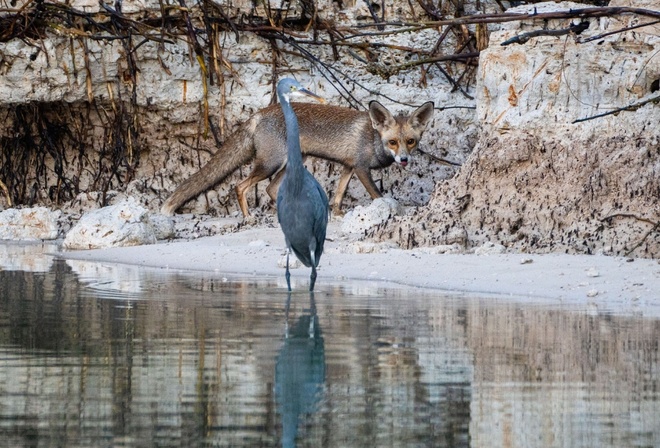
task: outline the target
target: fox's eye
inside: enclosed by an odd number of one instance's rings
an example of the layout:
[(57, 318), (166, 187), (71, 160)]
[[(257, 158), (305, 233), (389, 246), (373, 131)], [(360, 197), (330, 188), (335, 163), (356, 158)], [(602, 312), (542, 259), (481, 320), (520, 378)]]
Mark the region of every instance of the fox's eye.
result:
[(411, 139), (413, 138), (407, 140), (407, 145), (412, 146), (416, 143), (415, 139)]
[(397, 146), (397, 140), (392, 139), (388, 141), (389, 145), (392, 146)]

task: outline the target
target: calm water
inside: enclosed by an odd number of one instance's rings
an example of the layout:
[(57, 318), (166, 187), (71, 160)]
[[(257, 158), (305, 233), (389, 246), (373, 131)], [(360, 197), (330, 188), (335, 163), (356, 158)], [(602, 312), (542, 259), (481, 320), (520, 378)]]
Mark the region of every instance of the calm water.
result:
[(271, 279), (226, 280), (219, 274), (176, 273), (90, 263), (10, 255), (4, 254), (0, 281), (0, 446), (127, 447), (171, 446), (278, 447), (660, 447), (660, 319), (599, 313), (587, 309), (551, 307), (497, 299), (385, 290), (374, 284), (327, 285), (321, 282), (313, 300), (303, 291), (294, 292), (286, 315), (287, 293)]

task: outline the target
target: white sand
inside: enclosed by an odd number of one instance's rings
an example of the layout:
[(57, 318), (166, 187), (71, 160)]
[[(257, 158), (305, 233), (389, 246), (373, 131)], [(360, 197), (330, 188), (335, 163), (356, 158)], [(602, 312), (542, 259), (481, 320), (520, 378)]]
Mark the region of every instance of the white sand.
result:
[[(647, 259), (627, 259), (619, 257), (552, 254), (546, 255), (514, 254), (483, 255), (465, 254), (432, 254), (419, 250), (386, 249), (380, 253), (345, 253), (355, 247), (340, 233), (338, 221), (332, 221), (329, 229), (325, 252), (322, 258), (316, 290), (322, 291), (346, 280), (365, 280), (392, 283), (406, 286), (438, 289), (453, 292), (502, 295), (522, 300), (582, 304), (599, 309), (660, 315), (660, 261)], [(285, 252), (284, 239), (279, 228), (254, 228), (229, 234), (186, 241), (164, 242), (155, 245), (98, 250), (65, 252), (61, 255), (67, 258), (183, 270), (215, 271), (220, 276), (267, 276), (278, 279), (278, 286), (286, 287), (282, 262)], [(296, 289), (307, 290), (310, 268), (301, 267), (292, 271), (292, 286)]]

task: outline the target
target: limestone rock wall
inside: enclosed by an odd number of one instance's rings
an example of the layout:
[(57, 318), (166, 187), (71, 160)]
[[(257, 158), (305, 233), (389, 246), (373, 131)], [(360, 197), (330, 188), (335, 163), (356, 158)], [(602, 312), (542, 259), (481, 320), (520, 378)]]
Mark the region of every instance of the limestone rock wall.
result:
[[(405, 62), (411, 52), (389, 47), (432, 49), (442, 30), (429, 29), (414, 33), (370, 38), (390, 46), (367, 53), (340, 47), (336, 54), (327, 46), (304, 47), (326, 67), (291, 54), (292, 47), (251, 33), (217, 32), (216, 41), (221, 58), (206, 84), (201, 68), (185, 36), (176, 33), (160, 35), (159, 21), (153, 19), (153, 29), (138, 28), (149, 40), (136, 35), (130, 39), (97, 40), (82, 26), (49, 28), (44, 35), (0, 42), (0, 142), (2, 146), (0, 173), (14, 203), (80, 209), (107, 205), (129, 194), (155, 212), (174, 188), (206, 162), (237, 124), (273, 101), (274, 79), (291, 74), (334, 104), (363, 108), (374, 98), (396, 111), (406, 111), (432, 99), (439, 109), (421, 146), (428, 153), (460, 162), (468, 155), (475, 143), (474, 99), (454, 91), (443, 75), (431, 66), (424, 77), (419, 70), (404, 70), (385, 78), (367, 68), (366, 57), (373, 63), (389, 65)], [(289, 9), (281, 10), (282, 2), (259, 2), (228, 0), (215, 3), (236, 22), (252, 15), (284, 14), (294, 19), (310, 12), (303, 11), (304, 4), (314, 4), (320, 18), (354, 25), (373, 21), (364, 1), (344, 1), (286, 2)], [(387, 193), (410, 205), (427, 203), (436, 181), (452, 176), (455, 171), (420, 153), (406, 169), (394, 167), (373, 174)], [(238, 209), (233, 187), (252, 168), (248, 165), (219, 186), (186, 205), (181, 212), (235, 213)], [(160, 17), (161, 8), (179, 8), (178, 1), (122, 1), (121, 16), (105, 26), (118, 26), (125, 35), (133, 24), (130, 19), (145, 21), (150, 17)], [(327, 162), (309, 161), (309, 166), (330, 192), (334, 190), (341, 169)], [(383, 2), (385, 20), (416, 17), (423, 12), (394, 1)], [(361, 184), (353, 179), (345, 201), (347, 207), (370, 200)], [(75, 0), (69, 6), (88, 13), (104, 12), (98, 1)], [(250, 207), (268, 207), (264, 181), (250, 198)], [(17, 11), (28, 2), (0, 0), (0, 5), (8, 11)], [(296, 31), (296, 37), (312, 39), (314, 31)], [(5, 195), (0, 194), (0, 204), (8, 206)], [(199, 4), (188, 1), (192, 13)], [(446, 43), (456, 44), (451, 36)]]
[[(590, 25), (578, 38), (601, 37), (581, 44), (574, 35), (533, 37), (523, 44), (500, 45), (517, 34), (535, 30), (567, 28), (571, 20), (527, 20), (488, 25), (490, 45), (481, 51), (478, 68), (463, 65), (451, 66), (443, 74), (435, 64), (399, 70), (394, 69), (416, 59), (415, 49), (431, 50), (447, 30), (444, 26), (388, 35), (374, 34), (364, 38), (371, 48), (318, 45), (304, 46), (311, 59), (300, 58), (286, 42), (265, 38), (257, 32), (206, 31), (194, 14), (200, 3), (186, 2), (199, 34), (214, 44), (219, 58), (206, 77), (180, 25), (160, 28), (164, 11), (179, 11), (179, 1), (124, 1), (110, 20), (106, 12), (117, 4), (78, 0), (66, 3), (113, 28), (121, 39), (99, 39), (80, 18), (14, 39), (0, 40), (0, 179), (8, 190), (0, 189), (0, 208), (15, 203), (59, 208), (78, 213), (132, 196), (154, 212), (174, 188), (206, 162), (236, 125), (273, 100), (274, 79), (292, 74), (332, 103), (361, 108), (374, 98), (396, 111), (404, 111), (431, 99), (436, 105), (435, 115), (420, 145), (426, 153), (464, 163), (459, 172), (419, 153), (405, 170), (396, 166), (373, 174), (386, 193), (413, 207), (410, 216), (389, 220), (370, 235), (377, 240), (392, 240), (405, 247), (459, 242), (469, 249), (489, 241), (522, 251), (558, 251), (659, 256), (660, 159), (657, 100), (660, 65), (659, 25), (604, 35), (652, 18), (631, 14), (586, 19)], [(312, 14), (326, 21), (356, 26), (374, 22), (366, 2), (319, 0), (281, 3), (225, 0), (212, 3), (235, 21), (267, 17), (303, 21)], [(182, 212), (229, 214), (238, 212), (233, 187), (252, 167), (246, 166), (219, 186), (186, 205)], [(420, 3), (389, 0), (380, 3), (375, 15), (385, 20), (421, 21), (427, 16)], [(309, 161), (309, 167), (332, 195), (340, 169), (324, 161)], [(477, 35), (475, 25), (452, 27), (443, 43), (445, 55), (473, 42), (461, 42), (461, 36)], [(532, 2), (511, 11), (539, 13), (590, 7), (581, 3)], [(346, 208), (370, 202), (361, 184), (353, 179), (344, 204)], [(502, 2), (464, 2), (461, 14), (497, 12)], [(612, 0), (609, 5), (660, 10), (659, 0)], [(0, 0), (1, 16), (35, 5), (28, 1)], [(249, 199), (251, 207), (270, 210), (263, 182)], [(640, 107), (584, 122), (574, 121), (632, 104)], [(297, 39), (312, 41), (317, 30), (289, 28)], [(430, 11), (451, 19), (451, 10)], [(458, 90), (447, 78), (462, 80)], [(477, 85), (468, 81), (476, 69)], [(454, 2), (436, 3), (448, 9)]]
[[(521, 45), (500, 45), (515, 35), (533, 30), (567, 28), (569, 20), (530, 20), (508, 25), (490, 34), (490, 46), (480, 54), (477, 93), (477, 114), (480, 125), (479, 138), (474, 150), (456, 177), (437, 185), (430, 203), (415, 215), (391, 221), (374, 233), (375, 239), (395, 239), (404, 247), (459, 243), (469, 248), (494, 241), (512, 250), (535, 252), (599, 253), (660, 258), (660, 110), (658, 84), (660, 77), (660, 34), (656, 26), (601, 37), (591, 42), (579, 43), (575, 36), (536, 37)], [(589, 28), (578, 37), (584, 39), (638, 24), (645, 19), (623, 15), (617, 18), (589, 19)], [(585, 7), (574, 3), (548, 3), (535, 5), (537, 12)], [(640, 107), (587, 121), (576, 121), (626, 106), (644, 104)], [(660, 10), (660, 2), (634, 2), (636, 6)]]

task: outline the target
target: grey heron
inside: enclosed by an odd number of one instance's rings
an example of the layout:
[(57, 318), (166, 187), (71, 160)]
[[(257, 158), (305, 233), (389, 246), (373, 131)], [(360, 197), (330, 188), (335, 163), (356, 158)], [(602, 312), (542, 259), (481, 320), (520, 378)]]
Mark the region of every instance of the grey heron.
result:
[(290, 78), (284, 78), (278, 82), (277, 93), (286, 123), (287, 162), (284, 177), (277, 194), (277, 210), (278, 220), (285, 237), (287, 247), (286, 270), (287, 288), (291, 291), (289, 264), (289, 257), (291, 250), (303, 264), (311, 269), (309, 290), (313, 292), (317, 274), (316, 270), (323, 252), (329, 213), (328, 197), (316, 179), (304, 166), (301, 152), (298, 121), (290, 102), (293, 97), (307, 96), (323, 102), (321, 98), (304, 88), (296, 81)]

